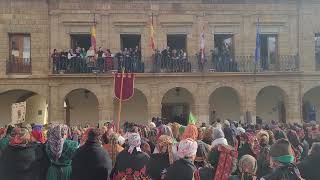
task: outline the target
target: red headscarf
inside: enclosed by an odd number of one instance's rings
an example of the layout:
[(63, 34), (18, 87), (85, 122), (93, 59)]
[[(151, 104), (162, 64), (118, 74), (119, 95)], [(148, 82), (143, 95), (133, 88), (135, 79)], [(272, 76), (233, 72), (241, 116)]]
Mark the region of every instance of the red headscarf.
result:
[(36, 130), (32, 130), (32, 132), (31, 133), (34, 138), (39, 142), (43, 144), (45, 143), (45, 138), (42, 131)]
[(198, 136), (198, 129), (195, 125), (191, 124), (189, 124), (186, 128), (183, 134), (182, 139), (186, 139), (189, 138), (195, 140), (197, 140)]

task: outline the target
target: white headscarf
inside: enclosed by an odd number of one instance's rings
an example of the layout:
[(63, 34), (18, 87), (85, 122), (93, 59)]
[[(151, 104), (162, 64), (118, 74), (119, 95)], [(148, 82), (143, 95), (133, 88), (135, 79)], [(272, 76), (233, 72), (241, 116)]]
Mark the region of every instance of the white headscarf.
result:
[(131, 155), (134, 149), (135, 149), (139, 152), (141, 152), (141, 148), (140, 147), (141, 143), (141, 139), (139, 134), (137, 133), (132, 133), (128, 134), (128, 141), (129, 147), (128, 151)]

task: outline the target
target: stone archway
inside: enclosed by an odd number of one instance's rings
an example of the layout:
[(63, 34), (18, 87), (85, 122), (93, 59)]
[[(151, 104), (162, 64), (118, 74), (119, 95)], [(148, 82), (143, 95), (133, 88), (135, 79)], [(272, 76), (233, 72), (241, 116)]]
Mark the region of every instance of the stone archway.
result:
[(288, 97), (284, 90), (279, 87), (275, 86), (269, 86), (262, 88), (258, 93), (256, 97), (256, 112), (257, 120), (259, 119), (263, 121), (262, 122), (266, 123), (270, 123), (272, 119), (273, 120), (278, 121), (282, 123), (286, 123), (287, 121), (287, 107)]
[(75, 125), (83, 125), (81, 126), (88, 124), (93, 125), (97, 125), (99, 122), (99, 110), (98, 112), (99, 102), (97, 96), (89, 90), (80, 88), (81, 89), (77, 89), (73, 90), (66, 95), (64, 99), (65, 119), (66, 124), (74, 126)]
[(180, 87), (176, 87), (167, 91), (164, 95), (161, 102), (162, 106), (161, 111), (161, 115), (165, 122), (177, 122), (181, 124), (186, 125), (188, 120), (189, 114), (191, 111), (194, 115), (195, 109), (194, 105), (195, 105), (194, 99), (192, 93), (187, 90), (187, 89)]
[(210, 106), (209, 114), (210, 124), (218, 119), (223, 120), (227, 119), (239, 121), (241, 113), (240, 112), (240, 99), (238, 94), (236, 90), (230, 87), (219, 87), (210, 95), (209, 100), (209, 106)]
[(315, 121), (319, 121), (320, 119), (320, 85), (309, 90), (303, 95), (302, 102), (302, 110), (303, 120), (306, 122)]
[(11, 90), (1, 93), (0, 96), (0, 112), (1, 116), (0, 119), (0, 126), (3, 126), (11, 123), (11, 114), (12, 104), (22, 102), (26, 102), (26, 106), (25, 123), (33, 124), (46, 124), (48, 121), (48, 106), (46, 98), (32, 91), (20, 89), (13, 89), (15, 90)]
[[(131, 122), (139, 124), (146, 124), (148, 121), (148, 102), (146, 97), (144, 93), (141, 91), (135, 88), (133, 97), (126, 101), (123, 101), (122, 104), (121, 120), (120, 124), (122, 124), (127, 121), (127, 122)], [(113, 116), (115, 121), (118, 119), (119, 101), (118, 99), (114, 99), (113, 104), (114, 105)]]

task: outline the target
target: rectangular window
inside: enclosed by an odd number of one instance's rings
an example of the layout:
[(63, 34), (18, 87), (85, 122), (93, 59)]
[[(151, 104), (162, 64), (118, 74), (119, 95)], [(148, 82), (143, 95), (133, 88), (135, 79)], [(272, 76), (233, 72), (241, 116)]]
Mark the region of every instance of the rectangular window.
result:
[(315, 36), (315, 40), (314, 38), (315, 42), (315, 53), (316, 69), (319, 70), (320, 68), (320, 33), (316, 33)]
[(220, 57), (224, 57), (233, 58), (234, 56), (234, 45), (233, 34), (214, 34), (214, 46), (215, 54), (219, 56)]
[(30, 63), (31, 51), (30, 34), (9, 34), (9, 49), (10, 55), (9, 53), (10, 60), (12, 60), (26, 64), (28, 64)]
[(84, 48), (86, 50), (88, 50), (90, 48), (91, 44), (91, 35), (89, 34), (72, 34), (70, 35), (71, 43), (71, 49), (75, 50), (77, 47)]
[(24, 34), (18, 33), (20, 34), (9, 34), (9, 60), (7, 61), (7, 65), (6, 69), (7, 73), (31, 73), (31, 41), (30, 34)]
[(187, 49), (187, 35), (185, 34), (168, 34), (167, 37), (167, 46), (171, 47), (170, 48), (170, 50), (176, 50), (178, 52), (181, 50), (185, 51), (186, 53)]
[(275, 64), (277, 63), (278, 55), (278, 38), (277, 34), (262, 34), (260, 35), (261, 43), (261, 63), (262, 63), (261, 65), (263, 69), (267, 69), (269, 68), (269, 64)]

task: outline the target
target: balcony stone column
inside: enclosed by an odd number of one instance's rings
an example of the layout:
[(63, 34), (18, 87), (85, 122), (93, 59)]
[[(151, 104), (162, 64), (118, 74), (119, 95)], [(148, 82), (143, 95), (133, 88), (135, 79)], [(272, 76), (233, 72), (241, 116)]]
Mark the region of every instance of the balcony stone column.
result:
[(60, 97), (59, 88), (59, 86), (57, 85), (49, 85), (48, 102), (49, 111), (48, 122), (51, 123), (66, 123), (65, 115), (64, 102), (64, 97)]
[(287, 104), (286, 109), (287, 124), (288, 123), (297, 123), (302, 124), (303, 121), (302, 116), (302, 103), (301, 105), (302, 100), (300, 94), (300, 87), (298, 86), (291, 86), (290, 88), (290, 92), (288, 92), (288, 98), (286, 104)]
[(150, 100), (149, 101), (148, 104), (148, 121), (151, 121), (152, 117), (161, 117), (161, 98), (163, 97), (159, 97), (160, 95), (158, 85), (154, 84), (155, 85), (152, 85), (150, 92), (150, 97), (146, 99)]

